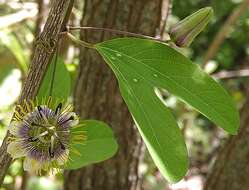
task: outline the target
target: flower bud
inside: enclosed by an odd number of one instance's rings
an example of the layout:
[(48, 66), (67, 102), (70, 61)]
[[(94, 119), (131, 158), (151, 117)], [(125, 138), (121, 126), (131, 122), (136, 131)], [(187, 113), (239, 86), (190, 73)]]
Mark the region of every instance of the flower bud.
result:
[(213, 14), (213, 10), (211, 7), (207, 7), (201, 9), (189, 16), (185, 18), (179, 22), (171, 28), (169, 33), (172, 41), (179, 47), (185, 47), (189, 46), (197, 35), (203, 30), (210, 20)]

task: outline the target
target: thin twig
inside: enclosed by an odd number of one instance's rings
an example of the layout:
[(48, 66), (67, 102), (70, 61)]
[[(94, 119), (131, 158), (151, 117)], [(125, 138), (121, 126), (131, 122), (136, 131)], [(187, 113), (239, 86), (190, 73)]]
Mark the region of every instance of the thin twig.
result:
[(219, 49), (221, 45), (225, 39), (228, 35), (231, 30), (230, 29), (236, 22), (241, 15), (246, 11), (249, 5), (249, 0), (244, 0), (243, 3), (239, 4), (241, 5), (235, 9), (228, 18), (225, 23), (220, 30), (209, 47), (207, 52), (204, 58), (204, 62), (203, 67), (207, 64), (207, 62), (213, 58), (215, 56)]
[(227, 79), (236, 78), (245, 77), (249, 77), (249, 69), (241, 69), (243, 70), (227, 71), (223, 71), (213, 74), (212, 76), (219, 79)]
[(66, 35), (75, 43), (87, 48), (94, 48), (94, 45), (84, 41), (78, 39), (74, 37), (71, 33), (67, 32), (66, 31)]
[(21, 188), (19, 189), (24, 190), (28, 189), (27, 188), (27, 183), (28, 175), (27, 171), (23, 171), (22, 176)]
[(126, 31), (119, 30), (115, 29), (106, 28), (96, 27), (88, 27), (84, 26), (86, 27), (73, 26), (69, 26), (67, 27), (68, 31), (83, 30), (88, 30), (101, 31), (119, 34), (131, 36), (142, 38), (150, 39), (153, 40), (165, 43), (170, 42), (168, 41), (162, 40), (158, 38), (153, 37), (141, 34), (134, 33)]
[(38, 9), (33, 9), (31, 10), (22, 10), (20, 11), (9, 15), (3, 16), (0, 17), (0, 29), (4, 29), (11, 26), (12, 25), (22, 22), (24, 20), (35, 17), (36, 16), (38, 11), (36, 10)]
[(166, 0), (162, 2), (162, 11), (161, 11), (162, 13), (160, 27), (160, 38), (163, 39), (164, 39), (165, 30), (167, 25), (168, 18), (171, 13), (171, 0)]
[(58, 40), (57, 46), (55, 52), (55, 59), (51, 60), (54, 61), (53, 67), (52, 70), (53, 68), (52, 73), (52, 77), (50, 83), (49, 96), (52, 96), (54, 84), (56, 72), (57, 63), (58, 59), (58, 48), (60, 47), (58, 47), (60, 43)]

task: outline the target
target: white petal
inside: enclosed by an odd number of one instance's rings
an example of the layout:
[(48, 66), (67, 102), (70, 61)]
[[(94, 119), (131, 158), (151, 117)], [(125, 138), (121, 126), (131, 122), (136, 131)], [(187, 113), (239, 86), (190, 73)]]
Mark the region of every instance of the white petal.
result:
[(30, 171), (32, 167), (31, 163), (31, 159), (27, 157), (24, 159), (23, 166), (24, 170), (26, 171)]
[(69, 125), (72, 126), (74, 126), (78, 124), (79, 122), (79, 118), (76, 114), (72, 112), (73, 114), (72, 115), (74, 118), (74, 120), (69, 121)]
[(68, 112), (64, 113), (59, 117), (64, 120), (68, 120), (69, 118), (73, 116), (74, 119), (72, 120), (70, 120), (62, 124), (66, 124), (70, 126), (74, 126), (78, 124), (79, 122), (79, 117), (73, 112)]
[(64, 164), (67, 162), (69, 158), (69, 151), (67, 148), (64, 153), (57, 159), (57, 164), (60, 166), (66, 165)]
[(21, 122), (19, 121), (12, 121), (8, 127), (9, 132), (13, 135), (16, 136), (18, 136), (18, 132), (20, 128), (21, 124)]
[(41, 172), (42, 164), (40, 162), (34, 159), (27, 157), (24, 159), (23, 167), (25, 171), (28, 171), (32, 173), (38, 174), (39, 172), (40, 170)]
[(25, 149), (21, 146), (20, 142), (12, 142), (8, 145), (7, 150), (7, 152), (10, 154), (13, 159), (23, 157), (27, 155), (27, 153)]

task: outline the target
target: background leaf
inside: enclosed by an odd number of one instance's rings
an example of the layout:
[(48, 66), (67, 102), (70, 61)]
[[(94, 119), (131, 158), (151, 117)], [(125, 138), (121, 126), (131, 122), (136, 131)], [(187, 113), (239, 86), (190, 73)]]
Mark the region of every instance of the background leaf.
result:
[(9, 32), (11, 31), (5, 30), (7, 31), (0, 31), (0, 41), (3, 45), (7, 47), (15, 57), (19, 64), (18, 66), (20, 67), (20, 68), (24, 73), (27, 72), (28, 68), (27, 63), (28, 63), (28, 59), (26, 55), (24, 53), (22, 45), (19, 42), (17, 38), (14, 33)]
[[(61, 99), (67, 100), (71, 92), (71, 79), (70, 74), (65, 65), (64, 60), (60, 57), (58, 57), (56, 66), (55, 75), (52, 93), (51, 96), (54, 97)], [(52, 61), (49, 65), (41, 85), (37, 96), (40, 100), (43, 97), (47, 97), (51, 94), (49, 94), (52, 78), (53, 76), (53, 72), (55, 64), (55, 55)]]
[(110, 158), (117, 152), (118, 146), (111, 129), (108, 125), (102, 122), (93, 120), (85, 120), (80, 123), (81, 127), (73, 128), (71, 130), (72, 133), (76, 132), (78, 135), (80, 131), (81, 132), (87, 135), (87, 141), (81, 141), (85, 144), (75, 144), (71, 147), (75, 149), (82, 154), (80, 156), (73, 151), (70, 152), (70, 157), (71, 161), (68, 164), (66, 168), (69, 169), (76, 169), (88, 165), (103, 161), (109, 158)]
[(163, 175), (170, 181), (179, 181), (186, 172), (187, 164), (187, 155), (185, 146), (178, 127), (171, 114), (162, 104), (154, 92), (155, 87), (167, 89), (171, 93), (175, 95), (196, 109), (211, 120), (230, 133), (235, 134), (239, 126), (239, 118), (238, 113), (231, 98), (228, 94), (221, 86), (198, 67), (185, 57), (173, 49), (164, 44), (148, 40), (132, 38), (123, 38), (104, 42), (96, 45), (96, 48), (107, 62), (114, 72), (119, 82), (121, 93), (129, 109), (138, 125), (138, 128), (144, 140), (153, 159)]
[(4, 80), (11, 72), (15, 68), (13, 64), (1, 64), (0, 62), (0, 72), (1, 70), (0, 75), (0, 86)]

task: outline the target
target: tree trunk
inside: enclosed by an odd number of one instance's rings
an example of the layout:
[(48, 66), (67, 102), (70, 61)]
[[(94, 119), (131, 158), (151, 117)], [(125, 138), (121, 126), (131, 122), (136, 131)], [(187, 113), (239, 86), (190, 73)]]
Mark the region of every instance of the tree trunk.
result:
[[(106, 122), (113, 128), (119, 143), (119, 151), (114, 158), (99, 164), (74, 171), (69, 171), (65, 172), (65, 190), (131, 190), (140, 189), (138, 170), (138, 164), (143, 154), (142, 147), (142, 141), (136, 129), (127, 108), (120, 95), (117, 82), (113, 74), (104, 62), (102, 58), (93, 50), (82, 48), (80, 54), (80, 64), (78, 78), (75, 85), (74, 102), (76, 112), (83, 118), (94, 119), (98, 119)], [(86, 0), (81, 23), (84, 26), (93, 26), (117, 29), (154, 36), (158, 30), (159, 34), (162, 7), (164, 0), (106, 0)], [(83, 40), (95, 43), (115, 37), (114, 34), (98, 32), (84, 32), (80, 33)]]
[(249, 104), (249, 97), (241, 110), (241, 128), (237, 136), (231, 136), (228, 140), (226, 144), (223, 148), (219, 153), (214, 165), (212, 171), (209, 176), (205, 186), (205, 190), (249, 190), (249, 181), (247, 178), (249, 175), (249, 110), (248, 112)]
[[(34, 55), (31, 64), (29, 68), (29, 72), (24, 84), (19, 100), (18, 104), (24, 105), (24, 100), (31, 100), (35, 98), (38, 91), (41, 83), (46, 71), (47, 67), (53, 56), (56, 45), (58, 41), (59, 35), (65, 29), (65, 25), (67, 25), (68, 19), (71, 12), (74, 0), (64, 0), (56, 1), (57, 0), (51, 2), (51, 7), (46, 23), (42, 32), (36, 42), (36, 47), (34, 51)], [(12, 159), (7, 152), (8, 140), (11, 135), (8, 131), (1, 145), (0, 150), (0, 188), (3, 181), (6, 173), (11, 163)]]

